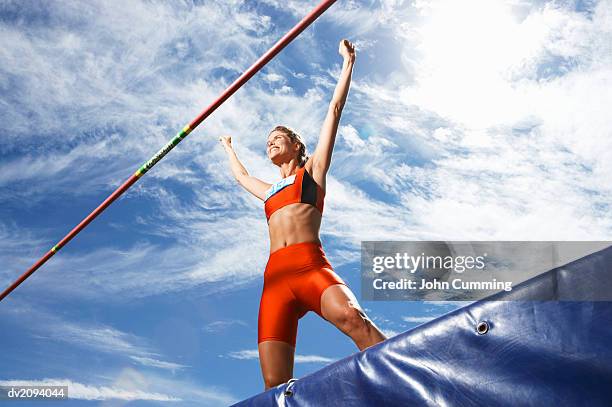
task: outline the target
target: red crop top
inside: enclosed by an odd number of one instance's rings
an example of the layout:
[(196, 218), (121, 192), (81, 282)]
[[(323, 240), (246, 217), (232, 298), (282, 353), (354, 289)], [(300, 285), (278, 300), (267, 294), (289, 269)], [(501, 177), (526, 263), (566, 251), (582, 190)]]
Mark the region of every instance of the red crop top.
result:
[(270, 217), (276, 210), (293, 203), (307, 203), (313, 205), (322, 213), (324, 204), (324, 191), (314, 180), (303, 166), (297, 170), (295, 174), (283, 179), (270, 187), (266, 193), (265, 200), (265, 210), (268, 222)]

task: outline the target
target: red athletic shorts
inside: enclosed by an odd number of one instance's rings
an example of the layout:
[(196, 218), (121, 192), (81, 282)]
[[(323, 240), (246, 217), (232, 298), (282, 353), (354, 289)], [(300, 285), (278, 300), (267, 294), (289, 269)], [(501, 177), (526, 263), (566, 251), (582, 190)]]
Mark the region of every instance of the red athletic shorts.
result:
[(298, 320), (309, 311), (314, 311), (322, 317), (321, 308), (321, 295), (327, 287), (337, 284), (346, 284), (333, 270), (320, 244), (316, 242), (302, 242), (279, 249), (270, 255), (264, 274), (264, 285), (260, 303), (258, 323), (258, 343), (268, 340), (283, 341), (295, 347), (297, 334)]

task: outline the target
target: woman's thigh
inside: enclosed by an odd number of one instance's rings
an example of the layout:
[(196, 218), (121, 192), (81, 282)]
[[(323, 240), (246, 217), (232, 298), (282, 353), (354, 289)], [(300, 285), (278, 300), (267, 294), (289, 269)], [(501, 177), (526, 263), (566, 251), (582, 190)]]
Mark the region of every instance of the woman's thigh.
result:
[(324, 318), (329, 321), (335, 321), (343, 315), (347, 307), (355, 308), (359, 310), (363, 313), (363, 311), (354, 294), (347, 285), (336, 284), (328, 287), (321, 296), (321, 313)]

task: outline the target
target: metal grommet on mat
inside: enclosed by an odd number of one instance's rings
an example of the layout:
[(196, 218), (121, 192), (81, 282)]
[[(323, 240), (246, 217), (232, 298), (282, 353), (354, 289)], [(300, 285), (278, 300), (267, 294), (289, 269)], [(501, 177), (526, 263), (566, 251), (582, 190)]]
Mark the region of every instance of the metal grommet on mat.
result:
[(481, 321), (477, 324), (476, 328), (476, 332), (480, 335), (483, 335), (487, 333), (489, 330), (489, 323), (485, 321)]
[(293, 378), (287, 382), (287, 387), (285, 388), (284, 395), (287, 397), (291, 397), (293, 394), (293, 390), (292, 388), (297, 379)]

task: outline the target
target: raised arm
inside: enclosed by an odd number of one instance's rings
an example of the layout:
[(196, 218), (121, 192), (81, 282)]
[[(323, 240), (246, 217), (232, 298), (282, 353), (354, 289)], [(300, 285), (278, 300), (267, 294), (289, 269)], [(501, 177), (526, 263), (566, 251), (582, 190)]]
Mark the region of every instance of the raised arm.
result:
[(312, 169), (315, 180), (324, 182), (325, 176), (331, 164), (331, 158), (341, 114), (346, 101), (350, 85), (355, 56), (354, 45), (344, 38), (339, 45), (339, 52), (344, 58), (341, 74), (337, 84), (324, 121), (320, 134), (317, 146), (312, 156)]
[(255, 177), (249, 175), (249, 174), (238, 158), (231, 143), (231, 137), (226, 136), (219, 139), (228, 155), (231, 170), (235, 178), (243, 188), (261, 200), (265, 200), (265, 193), (272, 185), (262, 181)]

